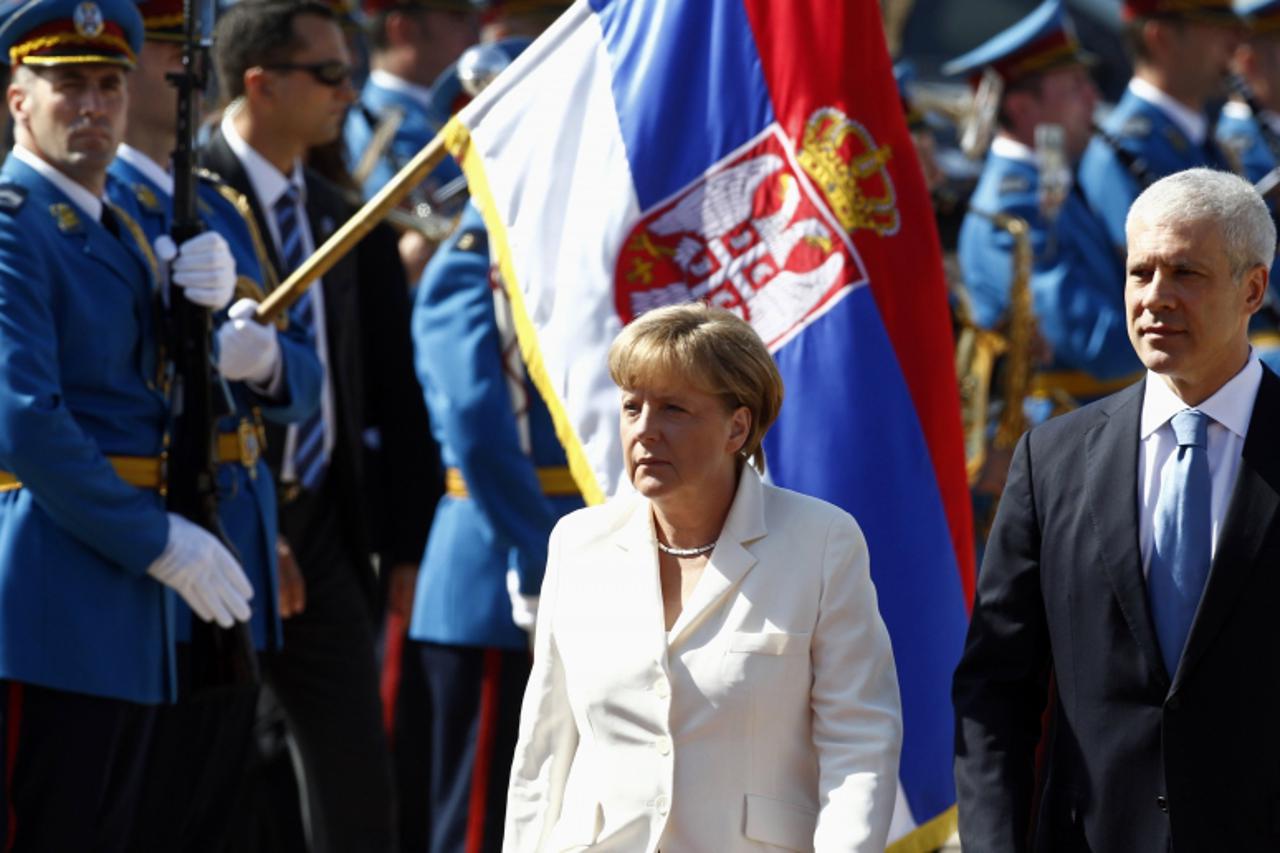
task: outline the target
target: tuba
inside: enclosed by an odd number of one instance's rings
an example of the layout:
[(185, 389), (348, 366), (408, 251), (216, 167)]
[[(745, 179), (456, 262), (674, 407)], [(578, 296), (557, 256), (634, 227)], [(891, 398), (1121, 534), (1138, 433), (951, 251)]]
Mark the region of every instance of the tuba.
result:
[(1003, 333), (980, 328), (973, 322), (963, 293), (955, 293), (957, 332), (956, 365), (965, 441), (967, 475), (971, 487), (977, 484), (988, 462), (989, 451), (987, 438), (991, 397), (998, 362), (1002, 355), (999, 395), (1005, 403), (997, 424), (992, 447), (999, 451), (1011, 450), (1027, 426), (1022, 403), (1030, 391), (1035, 324), (1030, 286), (1034, 260), (1029, 223), (1023, 218), (1003, 213), (992, 213), (971, 208), (972, 212), (990, 221), (994, 226), (1010, 235), (1014, 245), (1012, 257), (1013, 273), (1009, 299), (1008, 322)]

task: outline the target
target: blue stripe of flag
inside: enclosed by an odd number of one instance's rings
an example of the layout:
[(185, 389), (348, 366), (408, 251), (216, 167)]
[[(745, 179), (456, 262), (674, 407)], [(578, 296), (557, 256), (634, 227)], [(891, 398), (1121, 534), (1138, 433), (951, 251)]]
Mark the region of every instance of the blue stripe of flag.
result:
[(925, 438), (870, 287), (860, 287), (775, 353), (788, 397), (766, 440), (766, 454), (773, 479), (780, 485), (827, 500), (851, 512), (866, 535), (879, 607), (892, 639), (902, 699), (905, 732), (900, 774), (912, 814), (923, 820), (936, 816), (956, 801), (951, 765), (953, 724), (949, 688), (967, 626), (958, 568)]
[(775, 118), (749, 22), (741, 0), (650, 0), (638, 11), (636, 0), (589, 0), (603, 29), (605, 46), (613, 66), (612, 88), (640, 211), (645, 211), (692, 183), (709, 168), (764, 130)]

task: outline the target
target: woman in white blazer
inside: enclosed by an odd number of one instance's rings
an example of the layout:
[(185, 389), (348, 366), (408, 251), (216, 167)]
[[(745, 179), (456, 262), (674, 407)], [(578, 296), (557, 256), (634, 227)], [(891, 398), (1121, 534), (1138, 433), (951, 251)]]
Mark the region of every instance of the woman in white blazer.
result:
[(650, 311), (623, 330), (610, 351), (610, 372), (622, 391), (621, 430), (626, 469), (636, 492), (564, 517), (552, 533), (537, 625), (533, 668), (524, 701), (507, 805), (504, 850), (513, 853), (592, 851), (699, 853), (770, 850), (883, 851), (895, 798), (901, 734), (900, 699), (888, 635), (878, 612), (865, 541), (855, 520), (833, 505), (765, 484), (748, 459), (763, 467), (761, 441), (782, 403), (781, 378), (752, 327), (727, 311), (690, 304)]

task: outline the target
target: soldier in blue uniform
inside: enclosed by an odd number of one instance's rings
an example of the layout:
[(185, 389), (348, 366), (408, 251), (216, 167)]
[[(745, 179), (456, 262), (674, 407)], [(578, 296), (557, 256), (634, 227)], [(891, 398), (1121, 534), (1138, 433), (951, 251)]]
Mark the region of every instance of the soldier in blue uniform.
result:
[[(435, 136), (441, 124), (432, 117), (431, 85), (478, 37), (478, 15), (473, 0), (367, 0), (362, 4), (366, 22), (365, 30), (370, 51), (370, 74), (348, 114), (343, 134), (349, 165), (366, 198), (371, 197)], [(411, 202), (423, 201), (433, 209), (449, 207), (441, 190), (461, 178), (457, 166), (450, 160), (435, 169), (412, 195)], [(403, 233), (399, 247), (410, 281), (416, 282), (434, 246), (416, 230)], [(384, 148), (377, 139), (392, 131)]]
[[(16, 850), (124, 850), (148, 747), (152, 705), (175, 698), (174, 589), (201, 618), (228, 626), (249, 619), (252, 588), (233, 556), (210, 534), (164, 509), (165, 449), (170, 416), (166, 374), (158, 337), (157, 264), (132, 206), (107, 202), (107, 169), (122, 136), (127, 102), (127, 73), (141, 44), (142, 22), (129, 0), (51, 0), (10, 5), (0, 20), (0, 54), (13, 70), (8, 95), (16, 145), (0, 169), (0, 686), (6, 736), (0, 825)], [(173, 295), (218, 311), (230, 300), (234, 286), (233, 260), (223, 239), (202, 235), (181, 245), (169, 271)]]
[[(1277, 153), (1280, 145), (1280, 0), (1247, 0), (1236, 5), (1236, 11), (1245, 18), (1249, 32), (1236, 51), (1234, 65), (1253, 98), (1248, 103), (1239, 95), (1225, 105), (1217, 123), (1216, 134), (1222, 148), (1236, 159), (1245, 177), (1256, 184), (1268, 178), (1272, 183), (1279, 175), (1271, 175), (1279, 164)], [(1279, 260), (1272, 267), (1271, 283), (1263, 307), (1250, 321), (1250, 339), (1261, 359), (1274, 369), (1280, 369), (1280, 284), (1277, 280), (1280, 264)], [(1274, 214), (1279, 190), (1273, 188), (1266, 196)]]
[[(560, 516), (582, 505), (548, 412), (524, 370), (516, 344), (510, 306), (494, 274), (488, 238), (478, 210), (468, 204), (454, 233), (429, 262), (417, 291), (412, 320), (417, 370), (446, 472), (446, 496), (438, 505), (420, 570), (406, 654), (415, 654), (422, 668), (432, 711), (428, 719), (397, 718), (397, 750), (407, 738), (421, 744), (419, 761), (430, 764), (425, 803), (402, 803), (406, 815), (419, 814), (418, 828), (405, 826), (402, 850), (500, 851), (507, 782), (517, 733), (520, 700), (529, 670), (529, 641), (551, 528)], [(492, 6), (487, 40), (536, 35), (566, 4), (522, 2)]]
[[(269, 286), (262, 244), (246, 200), (211, 174), (202, 171), (197, 190), (199, 214), (206, 228), (227, 240), (235, 260), (239, 300), (219, 318), (216, 340), (221, 380), (215, 380), (230, 412), (218, 423), (218, 511), (223, 528), (253, 586), (256, 601), (268, 603), (255, 608), (250, 623), (255, 649), (280, 649), (282, 636), (277, 607), (276, 561), (277, 511), (275, 484), (263, 455), (264, 418), (279, 423), (298, 422), (319, 406), (321, 368), (310, 336), (297, 324), (282, 332), (249, 320)], [(132, 846), (141, 850), (222, 850), (222, 835), (249, 755), (257, 692), (252, 686), (163, 708), (157, 712), (152, 759), (148, 765)], [(173, 178), (167, 165), (177, 130), (173, 88), (165, 75), (181, 70), (183, 7), (181, 0), (150, 0), (139, 5), (144, 20), (144, 42), (131, 81), (127, 131), (109, 172), (115, 179), (110, 188), (113, 199), (136, 205), (143, 232), (153, 245), (164, 243), (172, 227)], [(176, 629), (180, 659), (190, 638), (190, 610), (179, 606)]]
[[(1018, 216), (1029, 224), (1034, 263), (1030, 284), (1034, 314), (1044, 349), (1032, 387), (1041, 400), (1092, 399), (1128, 382), (1141, 367), (1129, 342), (1124, 319), (1122, 258), (1111, 248), (1103, 226), (1074, 187), (1070, 170), (1089, 140), (1097, 94), (1086, 67), (1088, 57), (1081, 52), (1059, 0), (1048, 0), (1019, 22), (945, 67), (946, 72), (976, 77), (993, 68), (1001, 83), (997, 117), (998, 129), (960, 233), (958, 253), (973, 320), (982, 328), (997, 329), (1007, 322), (1014, 265), (1012, 236), (992, 220), (998, 214)], [(1052, 124), (1062, 128), (1062, 173), (1044, 175), (1054, 164), (1043, 162), (1035, 147), (1037, 128)], [(1046, 416), (1052, 405), (1035, 406)]]
[(1124, 221), (1131, 204), (1144, 187), (1160, 177), (1195, 166), (1229, 169), (1230, 164), (1212, 136), (1207, 109), (1210, 103), (1225, 96), (1229, 61), (1239, 38), (1240, 24), (1229, 0), (1124, 0), (1123, 9), (1135, 71), (1127, 90), (1085, 152), (1079, 171), (1080, 184), (1091, 207), (1104, 220), (1111, 243), (1122, 256), (1125, 249)]

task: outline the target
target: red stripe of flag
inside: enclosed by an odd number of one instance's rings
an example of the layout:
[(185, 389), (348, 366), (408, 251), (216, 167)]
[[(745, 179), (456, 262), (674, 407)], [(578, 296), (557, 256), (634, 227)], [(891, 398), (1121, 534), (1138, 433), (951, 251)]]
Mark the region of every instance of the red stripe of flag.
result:
[(744, 0), (776, 115), (786, 134), (799, 144), (809, 117), (820, 107), (836, 107), (864, 125), (878, 145), (892, 150), (887, 166), (895, 191), (902, 224), (896, 235), (883, 237), (870, 230), (856, 230), (851, 236), (867, 268), (879, 313), (893, 345), (930, 452), (960, 570), (966, 608), (972, 603), (975, 571), (972, 521), (954, 365), (954, 348), (940, 246), (930, 202), (901, 108), (884, 39), (878, 4), (872, 0), (787, 0)]

